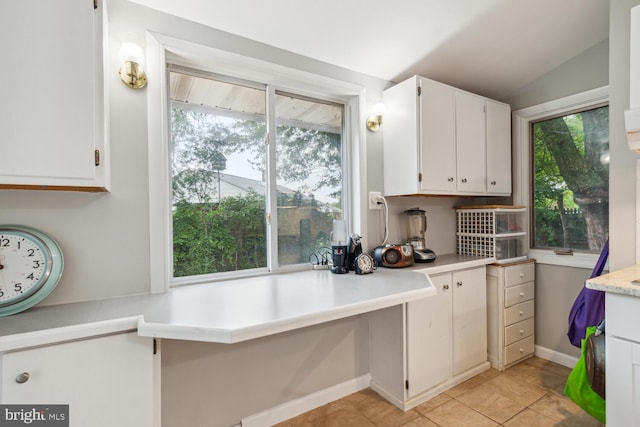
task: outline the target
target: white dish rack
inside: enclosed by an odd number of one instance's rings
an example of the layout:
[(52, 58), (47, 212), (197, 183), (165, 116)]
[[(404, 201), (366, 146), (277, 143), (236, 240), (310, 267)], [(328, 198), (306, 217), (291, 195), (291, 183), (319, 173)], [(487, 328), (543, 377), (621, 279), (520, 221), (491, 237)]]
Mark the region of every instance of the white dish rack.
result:
[(458, 254), (488, 257), (495, 257), (498, 263), (504, 263), (527, 259), (526, 238), (526, 207), (520, 206), (489, 205), (491, 206), (462, 206), (456, 208), (457, 218), (457, 240), (456, 249)]

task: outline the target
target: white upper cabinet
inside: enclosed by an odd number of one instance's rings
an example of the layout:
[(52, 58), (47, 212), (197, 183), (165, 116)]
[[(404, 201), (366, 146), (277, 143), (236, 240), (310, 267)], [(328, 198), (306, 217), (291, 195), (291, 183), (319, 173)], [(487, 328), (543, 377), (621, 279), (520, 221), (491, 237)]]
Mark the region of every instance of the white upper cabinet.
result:
[[(456, 188), (456, 155), (455, 144), (456, 134), (455, 111), (455, 94), (453, 88), (425, 79), (421, 79), (418, 83), (420, 88), (419, 105), (419, 118), (420, 140), (423, 144), (414, 143), (418, 147), (420, 154), (419, 170), (422, 175), (418, 177), (420, 191), (424, 192), (435, 191), (453, 192)], [(390, 144), (384, 144), (392, 149), (393, 139)], [(410, 152), (404, 152), (406, 157)], [(385, 128), (385, 137), (388, 133)]]
[(456, 111), (456, 135), (457, 191), (464, 193), (484, 193), (486, 189), (486, 182), (485, 159), (486, 154), (485, 139), (486, 128), (485, 123), (485, 98), (480, 97), (466, 92), (456, 91), (455, 99)]
[(386, 111), (383, 123), (383, 151), (384, 191), (385, 195), (511, 195), (510, 106), (421, 77), (415, 76), (384, 91)]
[(102, 49), (102, 7), (94, 8), (94, 0), (24, 0), (3, 2), (0, 6), (0, 34), (4, 63), (0, 70), (2, 93), (0, 100), (0, 188), (54, 188), (87, 191), (106, 191), (108, 186), (107, 159), (104, 136)]
[(511, 194), (512, 186), (511, 171), (511, 111), (509, 106), (505, 104), (489, 100), (486, 100), (486, 140), (487, 152), (492, 154), (487, 156), (486, 162), (487, 178), (487, 193), (500, 195)]

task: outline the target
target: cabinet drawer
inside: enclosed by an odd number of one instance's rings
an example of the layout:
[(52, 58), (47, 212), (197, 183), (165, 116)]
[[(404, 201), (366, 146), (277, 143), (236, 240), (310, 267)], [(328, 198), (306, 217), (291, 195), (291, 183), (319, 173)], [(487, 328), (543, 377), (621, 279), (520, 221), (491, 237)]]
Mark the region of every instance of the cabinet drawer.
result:
[(533, 354), (535, 349), (535, 345), (534, 336), (532, 335), (522, 340), (505, 347), (505, 366), (509, 365), (529, 355)]
[(505, 326), (508, 326), (526, 319), (534, 317), (534, 302), (535, 301), (531, 300), (526, 302), (514, 305), (504, 310), (505, 320)]
[(505, 289), (505, 308), (523, 302), (534, 299), (534, 295), (535, 291), (534, 283), (528, 283), (523, 285), (519, 285), (508, 288)]
[(535, 319), (531, 318), (512, 325), (505, 328), (505, 345), (507, 346), (513, 343), (522, 339), (530, 336), (534, 334), (534, 320)]
[(521, 284), (534, 281), (535, 271), (535, 263), (524, 263), (522, 264), (516, 265), (506, 268), (505, 273), (505, 287)]

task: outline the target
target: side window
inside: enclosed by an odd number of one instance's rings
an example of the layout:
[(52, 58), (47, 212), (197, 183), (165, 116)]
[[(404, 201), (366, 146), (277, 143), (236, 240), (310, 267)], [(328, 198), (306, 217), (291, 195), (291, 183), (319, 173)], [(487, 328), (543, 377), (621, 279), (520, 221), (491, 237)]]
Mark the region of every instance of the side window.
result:
[[(333, 219), (343, 219), (343, 185), (342, 136), (343, 106), (316, 99), (268, 90), (266, 85), (181, 70), (171, 70), (170, 75), (171, 129), (172, 224), (173, 278), (187, 278), (226, 272), (274, 268), (308, 263), (309, 255), (327, 245)], [(275, 135), (270, 137), (267, 132), (269, 122), (275, 123)], [(274, 105), (275, 117), (269, 117), (267, 105)]]
[(532, 175), (533, 189), (531, 194), (532, 218), (532, 235), (531, 244), (534, 249), (559, 249), (598, 253), (608, 237), (609, 183), (609, 115), (608, 106), (601, 106), (560, 116), (542, 119), (531, 123), (532, 158)]

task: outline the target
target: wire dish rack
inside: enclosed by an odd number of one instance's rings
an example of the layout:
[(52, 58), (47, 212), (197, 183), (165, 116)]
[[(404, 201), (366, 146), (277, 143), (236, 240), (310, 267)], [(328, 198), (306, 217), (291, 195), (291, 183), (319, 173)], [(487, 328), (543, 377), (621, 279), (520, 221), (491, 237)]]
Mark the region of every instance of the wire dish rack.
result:
[(489, 205), (491, 206), (461, 206), (456, 208), (457, 218), (457, 242), (456, 246), (458, 254), (486, 257), (495, 257), (498, 263), (511, 262), (527, 258), (526, 243), (526, 207), (519, 206)]

